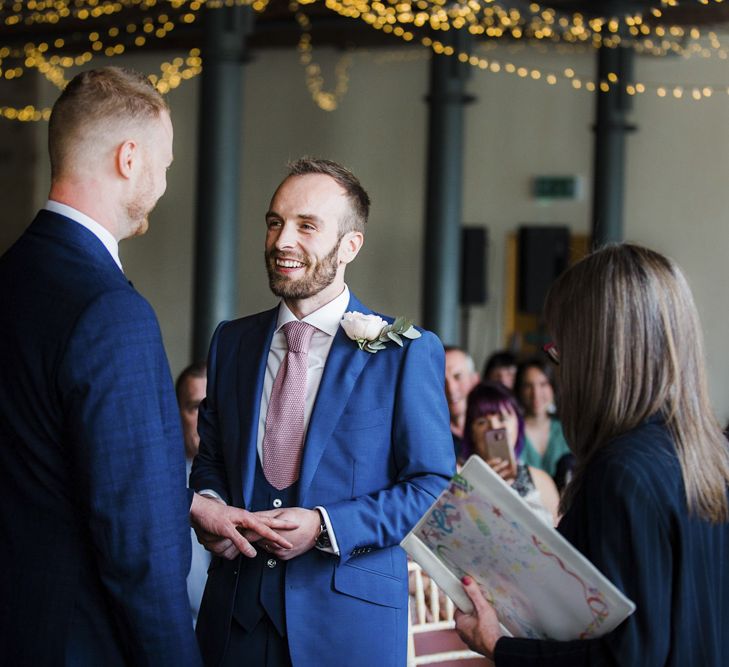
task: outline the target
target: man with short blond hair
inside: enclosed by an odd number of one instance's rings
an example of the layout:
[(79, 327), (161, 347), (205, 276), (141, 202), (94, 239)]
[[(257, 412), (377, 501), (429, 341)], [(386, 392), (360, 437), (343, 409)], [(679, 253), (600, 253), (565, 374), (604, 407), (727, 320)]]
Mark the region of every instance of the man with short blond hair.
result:
[(0, 533), (0, 656), (7, 665), (197, 666), (200, 660), (189, 615), (185, 579), (190, 562), (189, 512), (206, 531), (234, 538), (243, 552), (252, 548), (235, 527), (253, 527), (275, 542), (279, 537), (258, 521), (186, 492), (182, 440), (173, 387), (157, 320), (152, 308), (124, 276), (118, 252), (119, 241), (147, 230), (147, 217), (166, 187), (165, 173), (172, 160), (172, 125), (166, 103), (142, 75), (116, 67), (80, 73), (70, 82), (54, 106), (49, 127), (49, 148), (53, 170), (49, 199), (20, 239), (0, 259)]

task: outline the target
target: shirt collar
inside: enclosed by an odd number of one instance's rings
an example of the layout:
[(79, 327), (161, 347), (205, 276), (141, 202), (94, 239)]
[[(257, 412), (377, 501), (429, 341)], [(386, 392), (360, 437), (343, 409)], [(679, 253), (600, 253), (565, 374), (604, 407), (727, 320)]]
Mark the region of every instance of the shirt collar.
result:
[[(340, 326), (340, 323), (349, 303), (350, 297), (350, 292), (346, 283), (341, 294), (331, 301), (318, 309), (301, 320), (313, 326), (319, 330), (330, 336), (335, 336)], [(287, 323), (298, 319), (291, 311), (282, 299), (280, 303), (276, 330), (277, 332)]]
[(123, 271), (123, 268), (119, 258), (118, 243), (112, 234), (102, 225), (83, 213), (72, 207), (53, 200), (48, 200), (43, 208), (49, 211), (66, 217), (83, 226), (95, 235), (102, 243), (106, 248), (119, 268)]

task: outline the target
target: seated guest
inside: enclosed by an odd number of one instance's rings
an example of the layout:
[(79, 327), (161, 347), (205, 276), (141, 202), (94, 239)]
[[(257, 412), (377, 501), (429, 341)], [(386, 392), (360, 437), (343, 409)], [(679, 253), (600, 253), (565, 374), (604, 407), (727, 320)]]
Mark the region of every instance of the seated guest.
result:
[(520, 365), (516, 376), (515, 393), (524, 410), (525, 416), (525, 436), (522, 460), (527, 464), (546, 471), (550, 476), (555, 477), (560, 459), (571, 453), (565, 439), (560, 421), (553, 415), (555, 399), (554, 375), (552, 366), (549, 362), (538, 359), (532, 359)]
[(450, 428), (453, 439), (456, 458), (460, 455), (466, 412), (466, 403), (467, 397), (472, 388), (479, 382), (479, 376), (475, 369), (474, 361), (469, 354), (460, 348), (452, 346), (445, 346), (445, 389), (450, 418)]
[[(556, 486), (548, 474), (543, 471), (527, 465), (518, 459), (524, 448), (524, 423), (520, 408), (510, 391), (500, 384), (488, 382), (476, 386), (468, 395), (462, 452), (463, 460), (475, 453), (485, 460), (530, 506), (542, 518), (552, 526), (557, 522), (559, 498)], [(505, 428), (512, 461), (489, 457), (486, 441), (487, 432)]]
[(483, 378), (486, 381), (499, 382), (510, 390), (514, 389), (517, 367), (517, 360), (515, 355), (511, 352), (507, 350), (493, 352), (487, 360), (484, 367)]
[(604, 247), (570, 268), (552, 285), (545, 304), (545, 321), (559, 353), (560, 407), (566, 434), (576, 458), (575, 474), (562, 499), (563, 516), (558, 530), (637, 605), (634, 613), (603, 637), (563, 642), (503, 637), (494, 611), (470, 576), (464, 578), (464, 589), (474, 604), (473, 614), (456, 613), (457, 629), (470, 648), (494, 658), (495, 666), (569, 667), (587, 665), (723, 667), (729, 663), (729, 586), (726, 564), (729, 548), (729, 448), (711, 409), (706, 380), (700, 326), (690, 289), (679, 268), (671, 260), (645, 248), (626, 244)]
[[(177, 399), (182, 425), (186, 458), (187, 477), (189, 477), (193, 459), (198, 453), (200, 438), (197, 430), (199, 406), (206, 394), (206, 364), (204, 360), (186, 367), (179, 376), (175, 386)], [(187, 577), (187, 589), (193, 623), (196, 623), (201, 600), (207, 578), (207, 571), (211, 558), (210, 554), (198, 541), (194, 531), (191, 527), (192, 555), (191, 567)]]

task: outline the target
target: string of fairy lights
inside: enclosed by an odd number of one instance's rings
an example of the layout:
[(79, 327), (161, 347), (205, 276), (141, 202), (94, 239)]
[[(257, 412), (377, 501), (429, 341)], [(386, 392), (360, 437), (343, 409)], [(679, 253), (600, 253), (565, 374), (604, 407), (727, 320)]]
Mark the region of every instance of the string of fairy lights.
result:
[[(533, 2), (519, 9), (492, 0), (291, 0), (289, 7), (301, 30), (297, 50), (309, 93), (318, 107), (329, 112), (337, 108), (348, 89), (353, 52), (347, 51), (339, 57), (333, 69), (334, 83), (326, 87), (322, 69), (314, 56), (311, 21), (303, 7), (318, 2), (340, 16), (362, 21), (372, 28), (400, 38), (403, 42), (422, 46), (436, 54), (450, 56), (477, 69), (546, 83), (551, 86), (564, 82), (574, 90), (607, 91), (619, 85), (629, 95), (653, 94), (659, 98), (701, 100), (720, 94), (729, 95), (729, 84), (621, 81), (614, 72), (602, 80), (580, 75), (571, 67), (560, 69), (520, 65), (509, 54), (494, 58), (491, 50), (505, 38), (510, 43), (542, 44), (575, 52), (602, 47), (629, 47), (645, 55), (729, 59), (729, 39), (724, 40), (716, 29), (670, 24), (663, 13), (682, 4), (680, 0), (660, 0), (644, 13), (591, 17), (578, 12), (567, 13)], [(20, 46), (0, 45), (0, 81), (17, 79), (35, 70), (61, 90), (69, 80), (69, 69), (85, 65), (101, 55), (111, 59), (164, 39), (178, 26), (196, 23), (204, 9), (249, 4), (258, 13), (266, 12), (269, 0), (28, 0), (24, 2), (0, 0), (0, 23), (7, 31), (35, 27), (60, 35)], [(160, 92), (166, 94), (202, 71), (201, 51), (194, 47), (186, 55), (161, 64), (159, 73), (149, 77)], [(47, 120), (51, 110), (28, 105), (24, 107), (0, 106), (0, 116), (11, 120), (32, 121)], [(473, 52), (460, 51), (449, 44), (448, 31), (465, 30), (476, 38)], [(720, 4), (725, 0), (698, 0), (701, 5)], [(63, 32), (63, 28), (73, 19), (73, 32)]]
[[(30, 0), (24, 3), (0, 1), (0, 16), (11, 11), (4, 19), (5, 26), (46, 24), (62, 25), (64, 19), (73, 18), (84, 22), (115, 15), (125, 9), (136, 8), (146, 11), (162, 7), (165, 11), (156, 14), (140, 15), (139, 20), (126, 22), (124, 26), (114, 25), (90, 30), (85, 36), (87, 43), (73, 56), (65, 54), (68, 44), (63, 37), (38, 43), (26, 42), (22, 48), (0, 47), (0, 79), (12, 80), (23, 76), (27, 70), (36, 70), (61, 90), (69, 82), (65, 72), (72, 67), (85, 65), (98, 55), (113, 58), (135, 49), (140, 49), (153, 40), (162, 40), (181, 23), (191, 24), (198, 20), (202, 9), (239, 5), (250, 5), (257, 12), (265, 11), (269, 0), (130, 0), (112, 2), (103, 0)], [(199, 48), (192, 48), (185, 57), (161, 63), (159, 74), (152, 74), (148, 77), (163, 95), (202, 72), (202, 60)], [(10, 120), (29, 121), (49, 120), (51, 108), (36, 108), (33, 104), (24, 107), (0, 106), (0, 116)], [(14, 61), (12, 68), (6, 66), (6, 60)]]

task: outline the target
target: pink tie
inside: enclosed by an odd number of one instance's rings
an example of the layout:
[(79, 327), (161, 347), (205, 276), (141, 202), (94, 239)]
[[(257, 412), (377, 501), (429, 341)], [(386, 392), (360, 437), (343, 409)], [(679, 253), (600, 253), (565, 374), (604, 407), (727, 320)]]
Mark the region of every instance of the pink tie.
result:
[(272, 486), (279, 490), (286, 488), (298, 480), (304, 441), (304, 424), (307, 378), (307, 361), (309, 346), (315, 327), (299, 320), (285, 323), (283, 330), (287, 340), (288, 351), (275, 378), (267, 410), (263, 443), (263, 469), (266, 478)]

